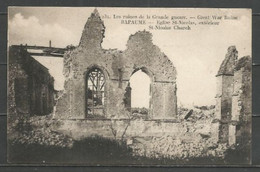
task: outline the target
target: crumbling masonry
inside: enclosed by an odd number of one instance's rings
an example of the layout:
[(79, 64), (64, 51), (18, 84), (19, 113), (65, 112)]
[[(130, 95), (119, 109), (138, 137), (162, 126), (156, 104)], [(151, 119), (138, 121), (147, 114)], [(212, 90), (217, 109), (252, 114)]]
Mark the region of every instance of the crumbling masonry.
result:
[(48, 115), (53, 111), (54, 103), (54, 79), (49, 73), (48, 69), (41, 64), (37, 61), (26, 51), (25, 47), (21, 46), (12, 46), (9, 50), (9, 62), (8, 85), (8, 108), (9, 118), (16, 118), (16, 115), (23, 116), (44, 115)]
[(219, 141), (227, 143), (230, 145), (237, 143), (244, 144), (243, 142), (247, 142), (250, 140), (251, 132), (251, 68), (251, 58), (248, 56), (243, 57), (238, 60), (238, 53), (235, 46), (229, 47), (225, 58), (220, 67), (217, 76), (217, 84), (216, 107), (215, 116), (216, 120), (219, 125)]
[[(56, 122), (50, 129), (67, 135), (76, 140), (97, 135), (109, 138), (127, 140), (127, 144), (133, 147), (139, 142), (147, 147), (140, 149), (147, 153), (151, 150), (167, 155), (183, 157), (184, 153), (190, 156), (201, 156), (202, 150), (209, 150), (218, 147), (223, 153), (227, 145), (239, 144), (248, 146), (250, 142), (251, 130), (251, 60), (249, 56), (238, 59), (238, 52), (234, 46), (229, 47), (225, 58), (216, 76), (217, 84), (216, 107), (203, 109), (195, 108), (187, 111), (180, 107), (177, 116), (176, 75), (176, 70), (172, 63), (160, 50), (157, 46), (152, 43), (152, 34), (145, 31), (140, 31), (129, 37), (126, 50), (120, 51), (114, 49), (104, 50), (101, 45), (103, 40), (105, 27), (96, 9), (88, 19), (83, 31), (79, 46), (71, 49), (64, 54), (64, 66), (63, 73), (65, 77), (64, 90), (55, 105), (54, 99), (55, 91), (53, 87), (53, 79), (46, 68), (34, 59), (23, 48), (9, 47), (9, 86), (8, 99), (9, 123), (13, 114), (24, 115), (49, 115), (53, 109), (52, 120)], [(129, 82), (131, 76), (139, 70), (144, 72), (151, 78), (150, 93), (150, 103), (147, 117), (135, 116), (131, 113), (131, 86)], [(44, 117), (42, 123), (46, 122)]]
[(127, 115), (131, 101), (130, 96), (129, 80), (132, 74), (139, 70), (143, 71), (151, 78), (150, 95), (149, 119), (164, 119), (175, 118), (177, 113), (176, 80), (176, 70), (172, 63), (158, 47), (152, 43), (152, 37), (151, 33), (144, 31), (138, 32), (130, 36), (127, 45), (126, 51), (120, 51), (112, 49), (106, 50), (102, 48), (101, 44), (103, 40), (105, 27), (96, 9), (88, 19), (83, 31), (79, 46), (75, 49), (64, 55), (64, 74), (66, 78), (64, 93), (58, 101), (56, 115), (57, 118), (73, 119), (98, 118), (109, 119), (113, 118), (120, 119), (124, 119), (128, 117)]
[[(100, 135), (104, 137), (115, 137), (119, 136), (133, 137), (137, 136), (144, 137), (159, 137), (166, 135), (179, 138), (188, 133), (191, 140), (198, 140), (198, 132), (191, 133), (186, 130), (183, 125), (190, 122), (181, 120), (177, 115), (176, 78), (176, 70), (170, 60), (161, 52), (157, 46), (153, 45), (151, 33), (144, 31), (135, 33), (129, 37), (126, 51), (110, 50), (104, 50), (101, 45), (104, 35), (105, 28), (96, 9), (88, 19), (83, 31), (79, 46), (74, 50), (67, 52), (64, 57), (64, 74), (66, 78), (65, 87), (63, 94), (59, 99), (56, 107), (55, 118), (63, 119), (63, 124), (58, 130), (68, 134), (75, 138), (80, 138), (95, 135)], [(247, 142), (250, 135), (251, 93), (251, 57), (243, 57), (237, 61), (237, 50), (233, 46), (228, 48), (228, 52), (220, 67), (217, 77), (217, 90), (215, 116), (213, 121), (204, 125), (203, 132), (209, 134), (213, 142), (227, 143), (231, 145), (243, 140)], [(148, 119), (138, 120), (131, 120), (129, 109), (131, 109), (131, 89), (129, 85), (129, 80), (132, 74), (139, 70), (145, 72), (151, 79), (150, 97), (151, 95)]]

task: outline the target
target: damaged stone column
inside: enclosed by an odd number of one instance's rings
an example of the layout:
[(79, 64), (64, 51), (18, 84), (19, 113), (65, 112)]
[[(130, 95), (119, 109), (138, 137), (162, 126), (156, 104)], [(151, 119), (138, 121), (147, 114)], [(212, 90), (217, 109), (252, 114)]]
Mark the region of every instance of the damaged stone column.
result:
[(216, 107), (216, 112), (215, 110), (216, 118), (214, 121), (216, 125), (219, 124), (218, 141), (222, 143), (227, 143), (229, 146), (234, 145), (246, 145), (250, 142), (251, 128), (251, 89), (251, 59), (249, 56), (243, 57), (237, 60), (237, 52), (236, 47), (232, 46), (228, 48), (228, 52), (224, 60), (221, 65), (217, 75), (217, 84)]
[(234, 70), (236, 62), (238, 55), (237, 56), (238, 53), (235, 47), (236, 46), (230, 46), (224, 60), (223, 61), (216, 76), (217, 78), (217, 85), (216, 106), (216, 112), (215, 110), (216, 120), (214, 120), (219, 122), (219, 131), (218, 135), (219, 139), (219, 142), (226, 143), (228, 143), (229, 137), (229, 133), (232, 134), (229, 131), (229, 125), (231, 125), (231, 116), (232, 102), (233, 84)]
[(252, 112), (251, 109), (252, 105), (251, 104), (252, 91), (251, 84), (252, 86), (251, 71), (251, 59), (248, 55), (244, 57), (240, 58), (237, 63), (234, 70), (234, 88), (232, 98), (232, 118), (233, 124), (232, 128), (230, 125), (230, 132), (231, 132), (235, 130), (235, 134), (234, 135), (230, 135), (229, 140), (229, 144), (232, 145), (236, 143), (240, 145), (244, 145), (245, 143), (249, 141), (251, 134), (251, 116)]

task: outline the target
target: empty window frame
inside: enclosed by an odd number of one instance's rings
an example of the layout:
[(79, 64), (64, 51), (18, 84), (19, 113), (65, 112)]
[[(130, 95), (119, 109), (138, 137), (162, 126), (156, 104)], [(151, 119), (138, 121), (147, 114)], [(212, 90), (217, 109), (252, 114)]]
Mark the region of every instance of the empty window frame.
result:
[(86, 80), (86, 114), (88, 118), (95, 117), (103, 116), (104, 114), (104, 109), (105, 89), (105, 77), (103, 71), (98, 68), (93, 68), (87, 73)]

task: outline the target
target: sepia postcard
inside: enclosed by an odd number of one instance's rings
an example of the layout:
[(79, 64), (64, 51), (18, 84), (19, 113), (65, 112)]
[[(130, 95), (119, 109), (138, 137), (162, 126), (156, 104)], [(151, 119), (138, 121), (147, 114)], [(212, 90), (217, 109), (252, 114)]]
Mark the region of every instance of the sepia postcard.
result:
[(175, 8), (125, 8), (83, 7), (8, 7), (8, 117), (7, 122), (8, 162), (28, 164), (73, 164), (107, 166), (135, 166), (154, 165), (158, 166), (187, 165), (243, 165), (251, 163), (251, 133), (252, 61), (251, 54), (252, 16), (251, 9)]

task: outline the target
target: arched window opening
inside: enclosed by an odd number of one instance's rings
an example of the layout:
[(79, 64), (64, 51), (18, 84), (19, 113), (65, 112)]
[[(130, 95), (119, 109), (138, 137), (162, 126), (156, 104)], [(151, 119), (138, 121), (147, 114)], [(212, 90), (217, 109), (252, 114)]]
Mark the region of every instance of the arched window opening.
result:
[(105, 89), (105, 77), (103, 72), (98, 68), (93, 68), (87, 73), (86, 80), (87, 87), (86, 88), (86, 113), (88, 118), (93, 118), (102, 117), (104, 114), (104, 109)]
[(150, 94), (151, 80), (149, 76), (141, 70), (139, 70), (133, 74), (130, 79), (131, 95), (131, 110), (133, 114), (146, 115), (148, 115), (148, 113), (150, 106)]

